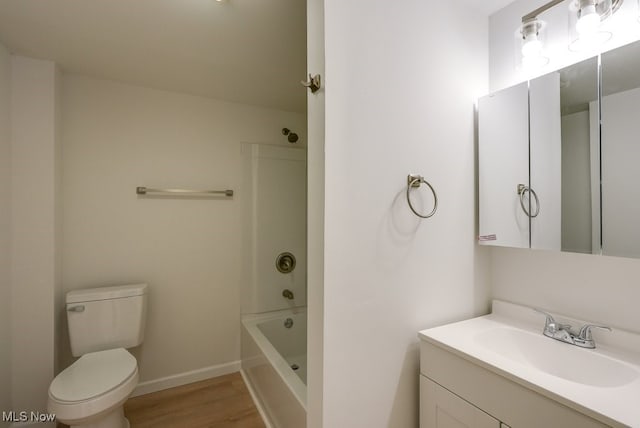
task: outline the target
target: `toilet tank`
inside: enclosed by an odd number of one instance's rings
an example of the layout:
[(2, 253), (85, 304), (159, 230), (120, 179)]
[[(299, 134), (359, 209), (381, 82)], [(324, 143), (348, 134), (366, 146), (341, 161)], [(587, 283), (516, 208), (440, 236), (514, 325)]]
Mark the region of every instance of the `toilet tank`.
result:
[(135, 284), (131, 285), (115, 286), (76, 290), (66, 293), (66, 309), (72, 355), (77, 357), (92, 352), (118, 348), (131, 348), (141, 344), (144, 337), (148, 289), (147, 284)]

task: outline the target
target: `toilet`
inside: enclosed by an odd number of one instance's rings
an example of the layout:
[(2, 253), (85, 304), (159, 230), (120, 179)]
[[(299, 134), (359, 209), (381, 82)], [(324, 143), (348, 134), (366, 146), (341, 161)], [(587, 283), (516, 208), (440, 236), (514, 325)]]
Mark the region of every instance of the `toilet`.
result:
[(48, 396), (48, 411), (56, 415), (58, 421), (74, 428), (129, 428), (129, 422), (124, 416), (123, 405), (138, 384), (138, 371), (136, 358), (126, 350), (140, 345), (144, 337), (148, 287), (145, 283), (70, 291), (66, 296), (66, 310), (72, 355), (80, 358), (54, 378), (50, 386)]

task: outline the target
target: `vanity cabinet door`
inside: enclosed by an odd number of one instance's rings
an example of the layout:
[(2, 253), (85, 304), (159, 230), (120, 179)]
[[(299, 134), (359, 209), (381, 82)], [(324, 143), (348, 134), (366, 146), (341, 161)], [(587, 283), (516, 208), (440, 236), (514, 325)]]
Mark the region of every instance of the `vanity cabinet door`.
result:
[(501, 428), (501, 423), (496, 419), (424, 376), (420, 376), (420, 428)]

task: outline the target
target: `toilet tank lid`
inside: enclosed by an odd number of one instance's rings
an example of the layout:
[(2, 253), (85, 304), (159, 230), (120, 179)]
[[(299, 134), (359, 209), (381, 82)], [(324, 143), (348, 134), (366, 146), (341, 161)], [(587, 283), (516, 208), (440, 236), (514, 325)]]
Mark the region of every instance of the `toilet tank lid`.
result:
[(113, 286), (75, 290), (66, 294), (66, 303), (77, 303), (95, 301), (114, 299), (137, 296), (147, 293), (148, 285), (143, 283), (139, 284)]

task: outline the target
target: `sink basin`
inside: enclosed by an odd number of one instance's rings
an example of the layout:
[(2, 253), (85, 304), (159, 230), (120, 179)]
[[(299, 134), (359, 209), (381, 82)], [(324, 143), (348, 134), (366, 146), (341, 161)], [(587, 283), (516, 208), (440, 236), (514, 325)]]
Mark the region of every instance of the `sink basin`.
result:
[[(541, 333), (545, 319), (528, 307), (494, 299), (491, 314), (420, 331), (421, 347), (421, 366), (434, 368), (428, 358), (435, 359), (447, 369), (442, 372), (431, 371), (431, 376), (451, 376), (450, 380), (466, 392), (484, 397), (483, 382), (492, 378), (491, 374), (502, 377), (501, 385), (508, 385), (512, 382), (596, 420), (605, 426), (620, 427), (640, 427), (640, 406), (637, 401), (640, 396), (640, 334), (619, 329), (595, 335), (596, 349), (586, 349), (546, 337)], [(493, 402), (495, 397), (488, 393), (486, 399), (478, 399), (490, 407), (495, 405), (496, 412), (504, 410), (504, 402)], [(587, 321), (559, 315), (561, 321), (575, 326), (584, 325)], [(456, 373), (464, 367), (470, 368), (467, 374), (475, 380), (468, 383)], [(543, 424), (543, 426), (586, 426), (565, 424)], [(446, 358), (446, 351), (452, 355), (451, 362)], [(520, 422), (517, 426), (533, 426)]]
[(507, 327), (495, 327), (481, 332), (477, 332), (474, 338), (477, 344), (486, 349), (512, 361), (563, 379), (580, 384), (606, 388), (619, 387), (634, 382), (640, 374), (635, 368), (615, 359), (578, 347), (545, 337), (541, 333), (537, 334), (524, 330)]

